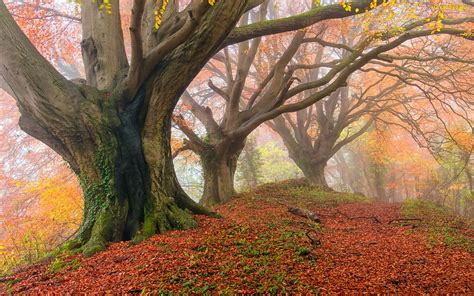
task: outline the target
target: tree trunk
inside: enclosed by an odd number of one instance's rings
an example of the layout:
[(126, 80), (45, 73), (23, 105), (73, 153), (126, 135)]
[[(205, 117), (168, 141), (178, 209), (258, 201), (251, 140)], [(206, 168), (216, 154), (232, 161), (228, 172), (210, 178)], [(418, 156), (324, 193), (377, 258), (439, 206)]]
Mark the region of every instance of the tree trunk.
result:
[(327, 164), (327, 161), (325, 157), (321, 157), (321, 155), (316, 155), (306, 152), (310, 149), (299, 149), (301, 150), (293, 149), (289, 149), (287, 145), (289, 156), (301, 170), (306, 178), (310, 181), (312, 185), (329, 188), (325, 177), (324, 170)]
[[(83, 246), (84, 254), (89, 255), (105, 248), (107, 242), (133, 239), (139, 240), (170, 229), (184, 229), (196, 226), (191, 213), (209, 214), (205, 209), (192, 201), (183, 191), (179, 185), (172, 164), (170, 145), (170, 131), (171, 123), (167, 110), (162, 110), (161, 132), (155, 136), (154, 154), (145, 156), (139, 112), (145, 99), (145, 92), (143, 89), (129, 104), (119, 111), (106, 104), (84, 104), (80, 113), (82, 114), (83, 132), (75, 140), (68, 143), (68, 149), (79, 166), (77, 171), (84, 194), (84, 217), (76, 239), (69, 246), (75, 248)], [(113, 95), (108, 102), (114, 102)]]
[(308, 179), (309, 179), (312, 185), (321, 186), (319, 187), (329, 188), (328, 184), (326, 180), (324, 170), (326, 166), (326, 163), (314, 163), (308, 162), (310, 163), (306, 163), (303, 165), (298, 165), (303, 172), (304, 176)]
[(379, 201), (388, 201), (385, 189), (385, 169), (382, 164), (372, 163), (373, 184), (375, 196), (375, 199)]
[[(76, 238), (69, 243), (69, 247), (82, 247), (85, 254), (90, 255), (103, 248), (109, 242), (127, 239), (137, 240), (173, 228), (187, 228), (196, 225), (191, 213), (210, 214), (205, 208), (192, 201), (184, 192), (178, 183), (173, 166), (170, 147), (171, 115), (176, 104), (184, 90), (221, 45), (246, 9), (247, 1), (219, 1), (211, 8), (206, 2), (194, 1), (185, 17), (189, 24), (196, 22), (194, 27), (184, 26), (185, 30), (173, 33), (175, 38), (165, 38), (146, 56), (132, 55), (138, 58), (129, 69), (123, 45), (118, 6), (112, 4), (113, 14), (105, 16), (105, 11), (96, 10), (98, 3), (83, 6), (83, 38), (82, 47), (88, 84), (68, 81), (45, 60), (20, 29), (2, 2), (0, 2), (0, 85), (16, 99), (21, 114), (20, 125), (23, 130), (49, 146), (64, 158), (79, 177), (84, 193), (84, 218)], [(140, 72), (137, 80), (130, 68)], [(135, 42), (141, 48), (141, 39)]]
[(236, 164), (234, 160), (230, 159), (208, 159), (202, 161), (204, 184), (204, 189), (202, 198), (200, 203), (206, 206), (211, 206), (228, 201), (236, 192), (234, 188), (234, 177), (236, 169)]
[(216, 148), (210, 149), (204, 154), (200, 156), (203, 170), (204, 182), (204, 190), (202, 198), (200, 202), (202, 205), (211, 206), (229, 201), (236, 192), (234, 186), (234, 179), (237, 166), (237, 162), (240, 154), (245, 144), (239, 141), (239, 143), (227, 144)]

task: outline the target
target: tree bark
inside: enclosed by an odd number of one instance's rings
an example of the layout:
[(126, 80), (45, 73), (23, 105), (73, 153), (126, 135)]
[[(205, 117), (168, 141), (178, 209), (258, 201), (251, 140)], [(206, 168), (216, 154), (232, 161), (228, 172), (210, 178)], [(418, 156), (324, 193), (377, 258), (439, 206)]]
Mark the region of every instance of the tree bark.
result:
[[(339, 131), (334, 135), (319, 135), (314, 143), (306, 131), (302, 131), (301, 128), (294, 130), (294, 136), (291, 132), (289, 127), (285, 123), (282, 116), (273, 120), (273, 122), (268, 122), (267, 125), (280, 135), (288, 151), (289, 156), (301, 170), (306, 178), (314, 185), (329, 188), (328, 184), (325, 177), (324, 170), (328, 161), (334, 154), (338, 150), (334, 150), (333, 148), (339, 135)], [(302, 126), (301, 122), (297, 122)]]
[(205, 206), (211, 206), (229, 201), (236, 192), (234, 186), (234, 179), (237, 166), (237, 162), (245, 143), (244, 141), (239, 141), (232, 144), (227, 143), (223, 143), (219, 146), (207, 149), (206, 152), (200, 155), (203, 170), (204, 184), (204, 191), (200, 203)]
[(234, 177), (236, 169), (236, 163), (235, 158), (228, 159), (226, 158), (214, 159), (210, 159), (202, 160), (202, 164), (204, 181), (204, 189), (202, 198), (200, 203), (206, 206), (211, 206), (228, 201), (236, 192), (234, 186)]
[(324, 170), (326, 166), (326, 163), (319, 163), (315, 164), (312, 164), (305, 170), (302, 169), (304, 174), (306, 178), (308, 178), (313, 185), (320, 186), (325, 188), (329, 188), (329, 186), (326, 180)]
[[(156, 146), (155, 164), (159, 166), (151, 170), (144, 152), (141, 135), (140, 112), (146, 93), (143, 88), (132, 101), (120, 111), (105, 103), (103, 98), (96, 100), (102, 104), (84, 103), (80, 113), (84, 132), (80, 133), (75, 140), (70, 142), (68, 149), (78, 164), (79, 177), (84, 193), (84, 217), (76, 239), (69, 244), (72, 248), (82, 247), (85, 255), (90, 255), (104, 248), (108, 242), (124, 240), (141, 240), (154, 234), (163, 232), (169, 229), (185, 229), (196, 226), (191, 213), (210, 214), (207, 210), (195, 203), (184, 193), (179, 185), (171, 162), (169, 134), (171, 125), (168, 118), (162, 118), (162, 132), (156, 135), (156, 140), (160, 140), (160, 146)], [(113, 96), (107, 102), (114, 102)]]
[(318, 155), (305, 154), (304, 152), (299, 152), (291, 151), (289, 154), (290, 157), (301, 170), (306, 178), (309, 180), (312, 185), (321, 186), (319, 187), (330, 188), (326, 180), (324, 171), (328, 161)]
[[(126, 80), (121, 73), (127, 72), (125, 62), (111, 63), (112, 69), (101, 67), (101, 60), (109, 49), (103, 44), (100, 51), (97, 43), (104, 43), (101, 35), (88, 38), (96, 48), (84, 52), (89, 84), (72, 83), (59, 74), (35, 49), (13, 19), (4, 5), (0, 2), (0, 39), (5, 40), (0, 45), (0, 76), (7, 89), (16, 98), (21, 114), (20, 126), (29, 134), (47, 144), (67, 161), (78, 176), (84, 193), (84, 217), (76, 238), (67, 243), (72, 248), (82, 248), (84, 254), (90, 255), (104, 248), (108, 242), (131, 239), (138, 240), (171, 229), (183, 229), (196, 226), (191, 213), (211, 214), (208, 210), (191, 200), (180, 187), (173, 168), (170, 145), (171, 123), (171, 114), (181, 94), (226, 37), (245, 9), (245, 2), (218, 2), (211, 10), (207, 4), (196, 1), (192, 16), (197, 23), (192, 36), (184, 40), (180, 47), (170, 48), (170, 52), (161, 59), (148, 77), (142, 82), (136, 91), (128, 91)], [(96, 21), (102, 18), (101, 11), (89, 15)], [(106, 32), (108, 26), (101, 26)], [(123, 56), (120, 49), (117, 55)], [(96, 32), (92, 27), (89, 32)]]

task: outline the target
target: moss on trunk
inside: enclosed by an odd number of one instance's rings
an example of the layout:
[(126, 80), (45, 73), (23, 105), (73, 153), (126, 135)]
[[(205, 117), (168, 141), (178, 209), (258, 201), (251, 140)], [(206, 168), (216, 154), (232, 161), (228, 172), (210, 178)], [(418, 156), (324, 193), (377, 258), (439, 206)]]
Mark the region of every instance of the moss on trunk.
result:
[(224, 140), (216, 147), (209, 146), (208, 150), (200, 155), (203, 172), (204, 182), (204, 188), (203, 195), (200, 202), (202, 205), (211, 206), (229, 201), (236, 192), (234, 186), (234, 179), (236, 171), (238, 159), (245, 145), (245, 140), (233, 141)]
[[(85, 107), (88, 132), (81, 141), (76, 141), (81, 144), (73, 146), (73, 153), (79, 165), (79, 176), (84, 195), (84, 212), (83, 221), (76, 238), (68, 244), (70, 248), (81, 248), (85, 255), (91, 255), (105, 248), (107, 243), (123, 240), (139, 241), (152, 235), (171, 229), (185, 229), (196, 226), (192, 213), (210, 214), (206, 209), (194, 203), (182, 190), (177, 180), (172, 163), (170, 144), (170, 131), (171, 125), (164, 117), (162, 130), (154, 136), (153, 163), (145, 155), (139, 114), (145, 95), (143, 90), (127, 105), (118, 110), (103, 102), (99, 106), (96, 100), (90, 100)], [(113, 104), (114, 96), (107, 101)]]

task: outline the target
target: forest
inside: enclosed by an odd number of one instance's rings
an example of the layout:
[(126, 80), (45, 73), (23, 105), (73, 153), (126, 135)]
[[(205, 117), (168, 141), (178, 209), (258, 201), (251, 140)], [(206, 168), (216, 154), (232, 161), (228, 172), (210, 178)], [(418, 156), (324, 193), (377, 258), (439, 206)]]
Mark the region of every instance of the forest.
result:
[(465, 0), (2, 0), (0, 7), (0, 295), (33, 294), (128, 294), (132, 295), (339, 294), (345, 293), (474, 294), (474, 1)]

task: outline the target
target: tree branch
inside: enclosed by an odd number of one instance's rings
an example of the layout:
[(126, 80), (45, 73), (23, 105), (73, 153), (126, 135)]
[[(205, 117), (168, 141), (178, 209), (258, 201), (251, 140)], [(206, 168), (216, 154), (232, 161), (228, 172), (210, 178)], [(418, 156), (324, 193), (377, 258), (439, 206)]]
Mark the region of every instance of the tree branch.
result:
[[(130, 67), (128, 73), (127, 88), (130, 90), (136, 90), (139, 86), (141, 75), (141, 71), (143, 64), (143, 60), (144, 54), (143, 49), (142, 26), (142, 20), (144, 9), (145, 4), (146, 0), (134, 0), (132, 8), (131, 22), (129, 27), (131, 39), (131, 60)], [(130, 93), (129, 96), (134, 96), (134, 93)]]
[[(363, 11), (372, 9), (370, 6), (372, 0), (362, 0), (360, 1), (349, 2), (352, 8), (352, 10), (348, 12), (339, 4), (321, 6), (304, 13), (285, 18), (256, 23), (236, 28), (227, 38), (223, 44), (222, 47), (241, 42), (258, 37), (286, 32), (299, 30), (307, 27), (324, 20), (341, 18), (358, 14), (356, 11)], [(377, 0), (377, 5), (382, 4), (383, 0)]]
[(121, 71), (128, 67), (128, 62), (125, 50), (121, 21), (119, 0), (111, 0), (110, 13), (107, 13), (107, 9), (99, 9), (100, 4), (96, 1), (83, 1), (81, 10), (83, 39), (81, 45), (83, 59), (87, 82), (88, 85), (94, 86), (101, 90), (111, 90), (124, 78), (119, 75)]

